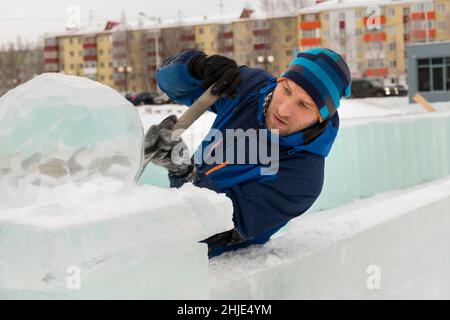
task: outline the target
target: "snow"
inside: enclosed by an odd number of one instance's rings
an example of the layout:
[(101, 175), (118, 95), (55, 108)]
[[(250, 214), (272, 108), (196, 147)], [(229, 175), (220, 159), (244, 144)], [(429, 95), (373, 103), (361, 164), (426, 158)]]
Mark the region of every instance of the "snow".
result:
[[(212, 259), (210, 263), (210, 276), (211, 298), (216, 299), (230, 298), (237, 299), (381, 299), (417, 298), (441, 299), (450, 297), (450, 277), (447, 271), (450, 266), (450, 255), (448, 227), (450, 220), (450, 178), (443, 179), (404, 190), (384, 193), (333, 209), (303, 216), (292, 221), (289, 227), (275, 236), (267, 244), (224, 254)], [(369, 276), (366, 271), (372, 264), (381, 268), (382, 289), (372, 291), (367, 288), (366, 281)]]
[(318, 4), (304, 8), (299, 10), (299, 14), (303, 14), (319, 12), (325, 10), (347, 9), (352, 8), (367, 8), (371, 6), (377, 5), (381, 6), (388, 5), (406, 4), (418, 2), (423, 2), (423, 0), (380, 0), (376, 1), (370, 0), (329, 0)]

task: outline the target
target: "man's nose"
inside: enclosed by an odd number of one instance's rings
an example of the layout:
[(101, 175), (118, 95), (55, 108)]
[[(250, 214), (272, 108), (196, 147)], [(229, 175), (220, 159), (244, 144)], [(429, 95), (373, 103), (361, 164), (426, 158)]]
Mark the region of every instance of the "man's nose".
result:
[(285, 100), (279, 105), (278, 112), (279, 116), (284, 117), (290, 117), (292, 114), (292, 105), (290, 101), (289, 100)]

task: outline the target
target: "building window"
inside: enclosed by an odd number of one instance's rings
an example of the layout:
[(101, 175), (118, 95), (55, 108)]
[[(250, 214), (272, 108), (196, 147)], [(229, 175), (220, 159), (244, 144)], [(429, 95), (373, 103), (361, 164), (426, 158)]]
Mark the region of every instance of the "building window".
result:
[(323, 14), (323, 19), (324, 21), (328, 21), (329, 19), (329, 15), (330, 14), (327, 13)]
[(340, 14), (339, 12), (339, 20), (341, 21), (345, 20), (345, 13), (341, 12)]
[(101, 75), (100, 80), (103, 81), (105, 80), (105, 76), (103, 75)]
[(396, 61), (390, 61), (389, 65), (391, 69), (392, 68), (396, 68), (397, 64), (396, 65)]
[(73, 39), (71, 37), (69, 40), (70, 45), (71, 44), (73, 44)]
[(71, 71), (72, 70), (74, 69), (74, 65), (72, 63), (70, 66)]
[(441, 4), (437, 4), (437, 11), (442, 12), (446, 11), (445, 10), (445, 4), (443, 3), (439, 3)]
[(387, 12), (388, 16), (395, 16), (395, 8), (389, 8)]
[(389, 50), (392, 51), (396, 50), (396, 43), (394, 42), (392, 43), (390, 43), (389, 46)]
[(285, 41), (288, 42), (290, 42), (292, 40), (292, 36), (290, 35), (286, 35), (285, 37)]
[(74, 57), (74, 52), (72, 51), (70, 51), (70, 57)]
[[(446, 90), (449, 91), (450, 91), (450, 61), (449, 62), (446, 67)], [(450, 57), (449, 59), (448, 57), (448, 60), (450, 60)]]
[(445, 30), (446, 26), (445, 22), (443, 21), (442, 21), (438, 23), (438, 28), (442, 30)]
[(103, 55), (104, 54), (104, 50), (100, 49), (99, 51), (99, 55)]
[(78, 53), (80, 58), (83, 54), (82, 51), (79, 51)]
[(102, 61), (100, 64), (100, 68), (104, 68), (104, 63)]
[(410, 12), (410, 8), (408, 7), (404, 7), (403, 10), (403, 15), (405, 16), (409, 16)]
[(111, 69), (113, 66), (113, 62), (109, 62), (108, 65)]
[(362, 31), (361, 28), (356, 28), (356, 32), (355, 30), (356, 35), (362, 35)]
[(287, 27), (287, 28), (291, 27), (291, 20), (289, 19), (287, 20), (285, 20), (285, 27)]
[(204, 34), (204, 29), (203, 28), (199, 28), (199, 34)]
[(446, 58), (419, 59), (418, 60), (418, 77), (419, 91), (437, 91), (450, 90), (450, 57)]
[(429, 68), (419, 68), (418, 73), (418, 77), (419, 91), (423, 91), (422, 92), (431, 90), (430, 79), (430, 72)]
[(433, 67), (433, 88), (435, 91), (439, 91), (444, 90), (444, 83), (443, 79), (444, 75), (444, 68), (442, 67)]

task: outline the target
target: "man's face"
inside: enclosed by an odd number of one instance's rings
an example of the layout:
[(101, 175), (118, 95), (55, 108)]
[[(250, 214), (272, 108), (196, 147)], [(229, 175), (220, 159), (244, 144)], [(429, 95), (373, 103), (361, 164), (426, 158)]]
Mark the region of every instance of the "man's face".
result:
[(269, 130), (278, 129), (279, 131), (279, 135), (282, 136), (288, 135), (308, 127), (318, 121), (319, 121), (319, 118), (316, 104), (308, 94), (298, 85), (294, 82), (288, 79), (286, 79), (279, 82), (276, 87), (270, 104), (265, 115), (266, 124)]

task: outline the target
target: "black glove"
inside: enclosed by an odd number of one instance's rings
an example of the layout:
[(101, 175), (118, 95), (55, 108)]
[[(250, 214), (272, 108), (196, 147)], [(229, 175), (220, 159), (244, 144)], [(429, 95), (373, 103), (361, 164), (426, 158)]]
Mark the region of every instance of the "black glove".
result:
[[(172, 140), (172, 134), (173, 128), (177, 121), (177, 117), (174, 115), (170, 115), (157, 125), (152, 125), (146, 133), (144, 144), (144, 159), (146, 164), (150, 161), (157, 165), (161, 166), (168, 169), (170, 175), (175, 178), (184, 177), (192, 173), (194, 168), (191, 162), (186, 144), (179, 138), (176, 140)], [(180, 152), (176, 154), (172, 152), (175, 145)]]
[(198, 79), (202, 80), (202, 86), (205, 90), (215, 83), (214, 87), (212, 89), (212, 94), (219, 95), (234, 96), (237, 88), (242, 81), (240, 70), (235, 61), (224, 56), (216, 55), (208, 56), (204, 54), (200, 54), (193, 57), (188, 64), (190, 74)]
[(227, 246), (241, 243), (247, 240), (246, 239), (236, 228), (233, 228), (233, 229), (214, 235), (206, 239), (201, 241), (201, 242), (206, 243), (211, 245), (213, 244), (221, 246)]

